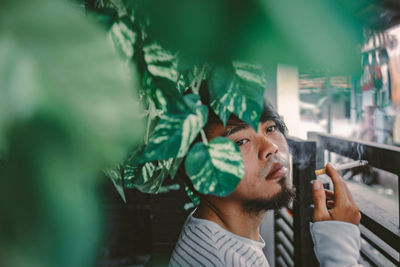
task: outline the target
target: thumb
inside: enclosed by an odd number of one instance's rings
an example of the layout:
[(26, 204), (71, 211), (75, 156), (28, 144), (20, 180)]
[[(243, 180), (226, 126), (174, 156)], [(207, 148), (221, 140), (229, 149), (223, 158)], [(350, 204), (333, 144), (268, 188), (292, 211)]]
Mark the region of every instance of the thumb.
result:
[(313, 183), (312, 187), (312, 191), (314, 203), (314, 222), (318, 221), (327, 220), (330, 218), (328, 210), (326, 206), (326, 197), (324, 189), (321, 182), (317, 180), (314, 180)]

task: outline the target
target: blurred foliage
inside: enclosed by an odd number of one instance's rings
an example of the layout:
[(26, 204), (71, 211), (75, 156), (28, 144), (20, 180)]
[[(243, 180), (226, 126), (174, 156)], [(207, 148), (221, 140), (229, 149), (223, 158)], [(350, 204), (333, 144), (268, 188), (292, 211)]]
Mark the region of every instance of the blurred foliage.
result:
[(122, 161), (142, 133), (141, 110), (135, 91), (138, 86), (132, 83), (138, 80), (130, 69), (123, 65), (101, 29), (89, 22), (84, 13), (65, 1), (33, 0), (29, 1), (2, 1), (0, 12), (0, 172), (1, 179), (0, 194), (0, 266), (8, 267), (57, 266), (92, 266), (100, 234), (100, 221), (98, 203), (93, 186), (101, 170)]
[[(168, 49), (179, 52), (194, 62), (206, 58), (212, 61), (229, 61), (233, 58), (249, 61), (258, 60), (262, 65), (275, 66), (277, 62), (297, 65), (302, 67), (313, 66), (319, 66), (330, 67), (334, 72), (341, 73), (358, 70), (360, 66), (358, 52), (356, 45), (362, 38), (362, 22), (358, 14), (362, 6), (367, 6), (370, 0), (357, 0), (353, 1), (339, 0), (302, 0), (298, 1), (288, 0), (251, 0), (247, 1), (233, 0), (199, 0), (195, 1), (177, 0), (145, 0), (143, 4), (143, 13), (148, 14), (150, 23), (149, 30), (154, 37), (159, 40)], [(137, 3), (141, 1), (130, 1)]]
[[(353, 15), (360, 1), (276, 0), (267, 1), (209, 0), (90, 0), (70, 2), (44, 0), (16, 1), (2, 0), (0, 12), (0, 132), (1, 215), (0, 266), (91, 266), (99, 231), (99, 215), (96, 197), (91, 188), (101, 169), (110, 177), (124, 200), (124, 188), (134, 188), (151, 194), (177, 189), (176, 185), (162, 186), (166, 176), (173, 178), (186, 155), (186, 170), (196, 189), (202, 193), (224, 196), (233, 191), (244, 174), (244, 167), (238, 147), (226, 138), (220, 137), (207, 142), (203, 129), (209, 112), (207, 104), (225, 123), (232, 113), (256, 128), (262, 109), (263, 93), (266, 83), (263, 67), (275, 67), (277, 62), (301, 66), (326, 67), (334, 73), (347, 73), (358, 70), (360, 65), (356, 46), (361, 37), (360, 21)], [(187, 188), (189, 196), (196, 203), (199, 199)], [(103, 27), (92, 26), (90, 19), (96, 20)], [(86, 16), (77, 3), (86, 5)], [(206, 80), (207, 92), (199, 90)]]
[[(264, 70), (280, 62), (315, 68), (328, 68), (331, 73), (346, 73), (358, 71), (360, 67), (357, 45), (362, 37), (361, 22), (355, 14), (360, 6), (346, 1), (323, 1), (315, 0), (301, 1), (279, 0), (266, 1), (208, 0), (104, 0), (100, 1), (85, 1), (88, 13), (103, 24), (125, 62), (133, 62), (138, 68), (140, 84), (140, 96), (144, 106), (147, 123), (146, 132), (141, 145), (133, 151), (114, 173), (114, 183), (122, 194), (121, 186), (138, 189), (148, 193), (164, 192), (163, 182), (168, 175), (174, 174), (182, 159), (187, 156), (185, 164), (186, 172), (199, 192), (223, 196), (232, 192), (243, 176), (244, 169), (239, 150), (235, 145), (225, 138), (207, 142), (203, 128), (207, 121), (207, 114), (212, 110), (225, 124), (232, 113), (256, 129), (263, 107), (263, 94), (267, 83)], [(193, 200), (197, 201), (192, 192), (187, 191)], [(230, 158), (222, 156), (229, 151)]]

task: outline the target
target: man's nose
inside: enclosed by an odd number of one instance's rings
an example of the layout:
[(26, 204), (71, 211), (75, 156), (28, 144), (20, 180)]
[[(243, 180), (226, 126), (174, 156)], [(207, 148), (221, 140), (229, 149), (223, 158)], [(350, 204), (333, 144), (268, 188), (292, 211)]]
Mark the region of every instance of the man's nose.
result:
[(279, 150), (278, 146), (277, 145), (274, 141), (269, 138), (265, 136), (261, 136), (263, 137), (260, 137), (259, 154), (260, 161), (261, 160), (269, 159), (272, 155), (277, 153)]

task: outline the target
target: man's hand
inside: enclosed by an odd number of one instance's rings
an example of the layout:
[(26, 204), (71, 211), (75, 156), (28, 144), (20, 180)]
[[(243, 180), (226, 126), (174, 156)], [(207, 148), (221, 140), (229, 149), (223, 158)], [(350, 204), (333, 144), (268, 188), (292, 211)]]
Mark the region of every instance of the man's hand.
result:
[[(360, 223), (361, 215), (355, 202), (353, 199), (351, 194), (347, 187), (346, 183), (344, 182), (339, 174), (329, 162), (326, 166), (326, 173), (331, 177), (334, 187), (334, 192), (324, 189), (321, 182), (317, 180), (314, 181), (313, 186), (314, 212), (313, 216), (314, 222), (331, 220), (335, 220), (347, 222), (357, 225)], [(327, 198), (329, 202), (325, 202)], [(327, 204), (328, 206), (330, 209), (327, 208)]]

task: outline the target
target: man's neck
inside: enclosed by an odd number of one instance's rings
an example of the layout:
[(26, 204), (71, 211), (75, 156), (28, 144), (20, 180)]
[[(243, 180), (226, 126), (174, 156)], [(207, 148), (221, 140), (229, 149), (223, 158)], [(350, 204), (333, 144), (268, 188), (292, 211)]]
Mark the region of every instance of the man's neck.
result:
[(221, 200), (217, 198), (202, 198), (199, 206), (195, 212), (193, 217), (212, 221), (218, 224), (223, 228), (237, 235), (257, 241), (259, 241), (259, 232), (260, 226), (265, 214), (265, 210), (257, 214), (249, 213), (244, 210), (242, 204), (234, 201)]

